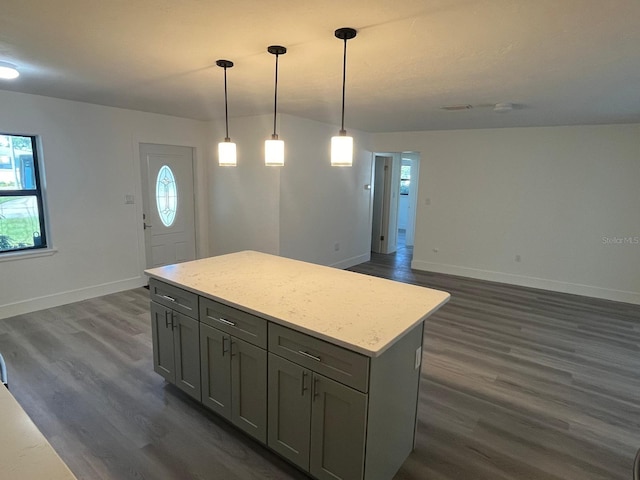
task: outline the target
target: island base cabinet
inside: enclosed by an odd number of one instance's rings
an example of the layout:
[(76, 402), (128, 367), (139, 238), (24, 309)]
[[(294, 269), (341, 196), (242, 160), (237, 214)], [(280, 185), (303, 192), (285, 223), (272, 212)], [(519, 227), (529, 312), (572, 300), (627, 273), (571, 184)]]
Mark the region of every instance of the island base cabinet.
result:
[(231, 419), (234, 424), (263, 443), (267, 442), (267, 351), (238, 339), (231, 337), (231, 382), (232, 386), (231, 391)]
[(230, 337), (221, 331), (200, 323), (200, 345), (202, 382), (202, 403), (218, 414), (228, 419), (231, 419), (231, 368)]
[(310, 473), (319, 480), (342, 480), (363, 479), (364, 469), (367, 411), (367, 395), (318, 374), (313, 373), (311, 423)]
[(315, 477), (321, 480), (326, 479), (359, 480), (363, 478), (366, 430), (367, 400), (366, 395), (275, 355), (269, 353), (269, 435), (268, 446)]
[(202, 366), (202, 402), (214, 411), (229, 420), (242, 430), (266, 444), (267, 418), (266, 406), (267, 396), (267, 351), (227, 334), (217, 329), (200, 323), (200, 351)]
[(152, 323), (152, 330), (154, 371), (159, 374), (171, 383), (175, 383), (175, 355), (174, 336), (170, 318), (171, 310), (153, 302), (152, 301), (150, 307)]
[(269, 353), (268, 376), (268, 446), (281, 455), (304, 470), (309, 471), (311, 415), (311, 390), (312, 374), (309, 370), (273, 354)]
[(201, 400), (201, 385), (199, 343), (199, 321), (151, 301), (152, 330), (154, 361), (154, 370), (182, 390), (197, 400)]

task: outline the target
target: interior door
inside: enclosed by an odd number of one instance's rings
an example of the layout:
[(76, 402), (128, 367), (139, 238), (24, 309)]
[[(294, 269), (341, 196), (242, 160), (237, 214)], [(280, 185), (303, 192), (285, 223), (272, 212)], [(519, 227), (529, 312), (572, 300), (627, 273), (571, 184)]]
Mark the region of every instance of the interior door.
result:
[[(372, 252), (385, 254), (392, 253), (396, 250), (397, 236), (397, 188), (393, 189), (393, 176), (394, 158), (389, 156), (375, 156), (375, 163), (372, 229)], [(399, 184), (399, 166), (398, 169), (398, 179), (397, 183)]]
[(143, 190), (143, 216), (145, 239), (146, 267), (149, 268), (196, 259), (195, 236), (193, 148), (187, 147), (151, 144), (140, 144), (140, 153)]

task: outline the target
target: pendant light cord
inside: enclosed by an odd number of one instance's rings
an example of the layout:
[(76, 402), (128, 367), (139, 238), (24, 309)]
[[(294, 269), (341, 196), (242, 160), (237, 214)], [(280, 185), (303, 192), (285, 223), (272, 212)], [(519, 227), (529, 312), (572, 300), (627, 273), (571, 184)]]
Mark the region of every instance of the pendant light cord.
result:
[(227, 68), (225, 65), (224, 70), (224, 82), (225, 104), (225, 114), (226, 134), (225, 141), (228, 142), (230, 141), (229, 135), (228, 118), (228, 110), (227, 89)]
[(345, 95), (346, 73), (346, 67), (347, 45), (347, 38), (344, 38), (344, 42), (343, 65), (343, 71), (342, 94), (342, 112), (341, 129), (340, 133), (343, 135), (347, 133), (344, 128), (345, 104)]
[(276, 126), (277, 104), (278, 81), (278, 64), (279, 54), (276, 54), (275, 77), (275, 81), (274, 104), (274, 115), (273, 134), (272, 138), (277, 140)]

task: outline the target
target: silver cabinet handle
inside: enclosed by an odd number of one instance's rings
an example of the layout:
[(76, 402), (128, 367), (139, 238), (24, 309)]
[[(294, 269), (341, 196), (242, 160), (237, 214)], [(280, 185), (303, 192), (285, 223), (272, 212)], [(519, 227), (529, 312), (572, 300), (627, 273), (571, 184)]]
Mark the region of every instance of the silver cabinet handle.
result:
[(169, 328), (169, 322), (168, 315), (170, 311), (171, 310), (165, 310), (165, 322), (166, 328)]
[(304, 396), (304, 393), (307, 389), (307, 387), (305, 387), (305, 377), (307, 376), (307, 372), (303, 370), (302, 372), (301, 385), (301, 396)]
[(176, 299), (170, 296), (166, 295), (159, 295), (163, 298), (172, 302), (176, 302)]
[(312, 359), (316, 361), (321, 362), (321, 358), (313, 355), (305, 351), (299, 350), (298, 353), (302, 355)]
[(223, 336), (222, 339), (222, 357), (223, 355), (223, 358), (228, 351), (229, 350), (225, 350), (225, 340), (229, 339), (227, 338), (229, 337)]
[(175, 313), (172, 309), (171, 311), (171, 322), (172, 328), (174, 331), (177, 326), (178, 328), (178, 323), (175, 322)]
[(212, 317), (210, 317), (217, 321), (226, 325), (232, 326), (236, 326), (235, 322), (229, 321), (221, 317), (220, 318)]
[(317, 386), (319, 379), (318, 377), (314, 375), (312, 385), (312, 395), (313, 401), (320, 395), (318, 392), (318, 386)]

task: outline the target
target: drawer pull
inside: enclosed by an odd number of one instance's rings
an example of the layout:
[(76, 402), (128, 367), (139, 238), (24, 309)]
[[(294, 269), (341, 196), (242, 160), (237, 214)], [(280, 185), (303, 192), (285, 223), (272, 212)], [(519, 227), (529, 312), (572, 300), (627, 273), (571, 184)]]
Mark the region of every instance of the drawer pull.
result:
[(170, 301), (175, 303), (176, 301), (176, 299), (170, 296), (166, 295), (159, 295), (163, 298)]
[(236, 325), (234, 322), (230, 321), (227, 320), (221, 317), (220, 318), (212, 317), (210, 317), (217, 321), (226, 325), (233, 326), (235, 327)]
[(298, 353), (302, 355), (312, 359), (316, 361), (321, 362), (321, 358), (313, 355), (305, 351), (299, 350)]

